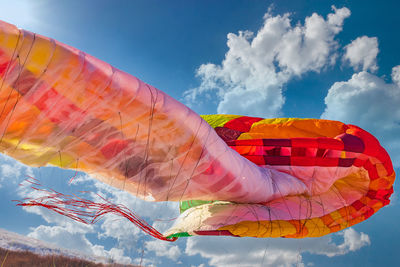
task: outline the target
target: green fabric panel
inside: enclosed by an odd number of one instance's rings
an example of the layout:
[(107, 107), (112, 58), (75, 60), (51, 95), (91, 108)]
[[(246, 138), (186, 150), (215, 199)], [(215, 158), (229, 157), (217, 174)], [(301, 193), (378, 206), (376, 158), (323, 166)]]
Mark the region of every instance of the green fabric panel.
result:
[(214, 128), (218, 127), (222, 127), (229, 121), (243, 116), (237, 115), (230, 115), (220, 114), (216, 114), (214, 115), (200, 115), (208, 124)]
[(167, 236), (167, 238), (178, 237), (184, 237), (193, 236), (186, 232), (179, 232), (181, 233), (177, 233)]

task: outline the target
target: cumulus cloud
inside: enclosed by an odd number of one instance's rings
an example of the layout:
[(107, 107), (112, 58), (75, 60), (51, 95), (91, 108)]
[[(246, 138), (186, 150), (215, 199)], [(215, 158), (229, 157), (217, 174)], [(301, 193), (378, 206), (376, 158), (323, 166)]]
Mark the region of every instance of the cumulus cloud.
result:
[(387, 83), (381, 78), (364, 71), (353, 75), (348, 81), (338, 82), (334, 83), (329, 90), (325, 100), (326, 107), (321, 117), (327, 119), (338, 120), (357, 125), (374, 134), (388, 151), (392, 158), (394, 165), (399, 166), (400, 158), (400, 143), (398, 139), (400, 135), (400, 108), (400, 89), (399, 76), (400, 66), (395, 66), (392, 72), (392, 83)]
[[(319, 238), (311, 238), (299, 240), (285, 239), (261, 239), (245, 238), (237, 239), (226, 237), (209, 238), (201, 237), (194, 237), (187, 240), (186, 254), (193, 255), (199, 254), (203, 257), (209, 259), (209, 264), (213, 266), (306, 266), (302, 258), (301, 253), (307, 252), (313, 254), (324, 255), (331, 257), (338, 255), (343, 255), (361, 248), (370, 244), (369, 236), (365, 234), (357, 232), (350, 228), (336, 235), (343, 238), (342, 243), (338, 244), (332, 241), (331, 236), (326, 236)], [(307, 264), (309, 267), (312, 262)]]
[(400, 87), (400, 65), (398, 66), (397, 66), (392, 69), (392, 73), (391, 78), (392, 76), (392, 81)]
[(41, 225), (32, 229), (28, 236), (48, 242), (57, 244), (62, 243), (65, 248), (73, 249), (81, 251), (88, 254), (92, 253), (91, 249), (91, 243), (83, 236), (81, 231), (72, 231), (64, 227), (58, 226), (49, 226)]
[(350, 15), (349, 9), (345, 8), (337, 9), (333, 6), (333, 11), (325, 18), (315, 13), (306, 18), (303, 25), (299, 23), (293, 26), (289, 14), (273, 16), (268, 12), (264, 17), (264, 23), (261, 29), (255, 34), (250, 31), (241, 31), (237, 34), (229, 33), (227, 37), (228, 52), (220, 65), (210, 63), (201, 65), (197, 70), (197, 75), (201, 80), (201, 86), (184, 92), (184, 98), (189, 105), (198, 101), (198, 97), (202, 95), (218, 99), (217, 113), (226, 113), (269, 117), (278, 116), (285, 101), (282, 91), (284, 86), (292, 77), (301, 75), (310, 71), (318, 72), (336, 61), (338, 44), (334, 37), (342, 30), (344, 19)]
[(4, 164), (0, 166), (1, 172), (1, 176), (3, 179), (6, 178), (10, 178), (12, 179), (16, 177), (20, 176), (20, 168), (19, 168), (14, 165), (6, 164)]
[(45, 241), (50, 243), (62, 245), (65, 248), (76, 250), (82, 252), (86, 254), (93, 255), (104, 258), (109, 259), (118, 263), (127, 264), (131, 263), (131, 259), (124, 255), (124, 250), (116, 248), (111, 248), (110, 250), (106, 250), (104, 246), (93, 244), (89, 241), (84, 232), (74, 232), (64, 227), (58, 226), (48, 226), (42, 225), (32, 229), (28, 236)]
[(155, 252), (156, 256), (161, 257), (167, 257), (171, 259), (172, 260), (177, 261), (181, 254), (180, 248), (178, 246), (174, 245), (171, 244), (164, 241), (157, 240), (154, 240), (146, 242), (145, 246), (148, 251), (152, 251)]
[(0, 155), (0, 187), (1, 189), (2, 185), (6, 183), (15, 185), (19, 183), (21, 179), (25, 177), (25, 179), (28, 175), (32, 176), (33, 173), (32, 168), (25, 165), (5, 155), (1, 154)]
[[(344, 238), (344, 242), (338, 246), (339, 250), (339, 251), (343, 252), (340, 254), (345, 254), (346, 251), (354, 251), (358, 250), (364, 246), (369, 245), (370, 245), (370, 240), (368, 235), (364, 233), (359, 233), (354, 230), (354, 229), (350, 228), (342, 232)], [(332, 255), (333, 256), (336, 254)]]
[(345, 53), (343, 57), (344, 60), (349, 62), (350, 66), (351, 66), (356, 70), (361, 70), (365, 71), (369, 70), (373, 72), (378, 69), (376, 61), (377, 56), (379, 52), (378, 44), (378, 40), (376, 37), (372, 37), (362, 36), (354, 40), (348, 45), (345, 48)]

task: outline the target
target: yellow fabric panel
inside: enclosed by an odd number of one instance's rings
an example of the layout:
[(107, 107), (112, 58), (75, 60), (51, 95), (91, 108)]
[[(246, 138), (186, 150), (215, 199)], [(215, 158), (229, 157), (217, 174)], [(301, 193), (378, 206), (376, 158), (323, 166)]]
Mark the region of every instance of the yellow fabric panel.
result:
[(280, 220), (275, 221), (260, 221), (256, 222), (252, 221), (243, 221), (237, 224), (233, 225), (228, 225), (220, 228), (217, 230), (228, 230), (233, 234), (238, 236), (267, 237), (280, 237), (288, 235), (296, 234), (296, 227), (288, 221)]
[(231, 115), (219, 114), (215, 114), (213, 115), (200, 115), (206, 122), (214, 128), (219, 127), (223, 127), (227, 122), (237, 118), (241, 117), (243, 116), (237, 115)]
[(267, 118), (269, 119), (264, 119), (254, 123), (253, 126), (256, 126), (260, 124), (282, 124), (291, 122), (301, 120), (310, 120), (307, 118)]
[(303, 220), (297, 221), (286, 221), (282, 220), (270, 221), (259, 221), (255, 222), (251, 221), (244, 221), (234, 225), (230, 225), (219, 228), (218, 230), (229, 230), (232, 234), (243, 237), (247, 236), (263, 238), (268, 237), (288, 237), (293, 238), (314, 237), (318, 237), (326, 235), (332, 232), (331, 228), (324, 224), (323, 220), (319, 218), (314, 218), (312, 219)]
[(3, 138), (0, 144), (2, 152), (7, 150), (6, 154), (14, 158), (16, 158), (23, 163), (30, 166), (34, 167), (45, 166), (48, 162), (48, 155), (43, 162), (42, 158), (50, 153), (53, 155), (56, 152), (49, 151), (48, 148), (39, 147), (31, 144), (19, 144), (20, 140), (15, 138), (11, 139)]
[[(349, 207), (348, 207), (344, 209), (342, 208), (341, 212), (338, 210), (330, 213), (330, 215), (335, 222), (335, 224), (336, 224), (340, 225), (342, 229), (348, 227), (349, 227), (349, 223), (346, 217), (349, 217), (351, 213)], [(344, 211), (344, 215), (343, 213)]]
[(17, 42), (18, 42), (19, 30), (12, 25), (9, 24), (10, 27), (6, 30), (14, 32), (13, 33), (13, 34), (6, 33), (0, 30), (0, 46), (6, 48), (7, 48), (13, 51), (16, 46)]
[(49, 164), (59, 167), (69, 167), (74, 165), (75, 164), (76, 166), (77, 159), (73, 156), (69, 155), (68, 153), (60, 152), (51, 159), (50, 158)]
[[(42, 74), (49, 64), (50, 60), (52, 60), (55, 48), (55, 44), (47, 41), (49, 40), (39, 38), (34, 39), (34, 45), (30, 46), (30, 48), (27, 52), (28, 54), (26, 55), (27, 59), (26, 62), (24, 57), (20, 58), (25, 61), (24, 67), (37, 76)], [(28, 41), (33, 42), (33, 39)]]
[(325, 225), (323, 221), (319, 218), (314, 218), (312, 219), (303, 221), (304, 223), (304, 229), (305, 227), (308, 231), (306, 238), (307, 237), (318, 237), (326, 235), (330, 233), (331, 233), (331, 229)]
[(345, 125), (340, 122), (315, 119), (307, 119), (286, 118), (282, 119), (267, 119), (254, 123), (248, 133), (243, 133), (238, 139), (280, 138), (311, 137), (334, 137), (344, 132)]
[[(333, 188), (336, 188), (337, 191), (342, 193), (342, 194), (346, 193), (345, 188), (349, 188), (356, 189), (364, 194), (366, 194), (369, 188), (370, 181), (369, 178), (368, 174), (365, 170), (361, 169), (358, 171), (350, 174), (338, 180), (333, 184)], [(344, 197), (339, 194), (338, 197)]]

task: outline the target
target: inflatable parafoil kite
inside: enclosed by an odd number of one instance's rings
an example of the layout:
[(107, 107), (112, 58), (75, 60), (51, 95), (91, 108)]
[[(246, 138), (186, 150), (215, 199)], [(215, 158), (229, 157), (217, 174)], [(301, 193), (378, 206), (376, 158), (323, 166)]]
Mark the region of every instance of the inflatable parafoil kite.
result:
[[(181, 214), (172, 228), (161, 238), (173, 240), (180, 236), (199, 235), (219, 235), (265, 237), (317, 237), (341, 230), (364, 220), (389, 203), (395, 175), (389, 156), (372, 135), (355, 126), (335, 121), (312, 119), (266, 119), (229, 115), (207, 115), (202, 117), (161, 91), (81, 51), (53, 40), (2, 22), (0, 22), (0, 151), (30, 166), (43, 166), (50, 165), (83, 171), (113, 186), (127, 191), (145, 200), (160, 201), (180, 201)], [(29, 203), (57, 209), (43, 200)]]

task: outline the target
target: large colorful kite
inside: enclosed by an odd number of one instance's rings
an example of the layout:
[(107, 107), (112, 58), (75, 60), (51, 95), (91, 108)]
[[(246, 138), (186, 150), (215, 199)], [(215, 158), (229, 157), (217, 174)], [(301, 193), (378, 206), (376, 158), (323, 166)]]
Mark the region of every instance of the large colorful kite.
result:
[[(54, 166), (83, 171), (110, 185), (127, 191), (140, 198), (151, 201), (180, 201), (181, 214), (172, 228), (162, 235), (146, 226), (147, 231), (164, 240), (174, 240), (179, 236), (202, 235), (217, 235), (267, 237), (317, 237), (341, 230), (364, 220), (390, 202), (395, 175), (389, 155), (372, 135), (356, 126), (334, 121), (314, 119), (266, 119), (232, 115), (198, 115), (186, 106), (159, 90), (83, 52), (54, 40), (18, 28), (0, 21), (0, 151), (30, 166)], [(59, 202), (54, 200), (63, 195), (54, 192), (46, 198), (28, 201), (22, 205), (39, 205), (63, 213), (59, 206), (78, 203), (66, 200)], [(117, 209), (125, 217), (124, 207), (108, 205), (112, 209)], [(79, 216), (72, 216), (68, 209), (66, 214), (79, 221)]]

